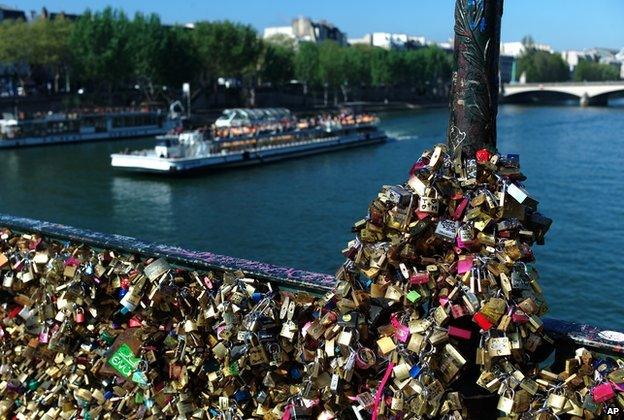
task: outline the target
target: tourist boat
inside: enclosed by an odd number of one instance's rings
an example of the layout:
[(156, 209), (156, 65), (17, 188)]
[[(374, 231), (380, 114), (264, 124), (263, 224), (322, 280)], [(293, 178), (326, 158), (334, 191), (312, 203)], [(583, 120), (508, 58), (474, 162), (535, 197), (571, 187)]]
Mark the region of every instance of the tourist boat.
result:
[(177, 138), (165, 137), (152, 149), (111, 154), (111, 163), (114, 168), (125, 170), (160, 173), (177, 173), (203, 169), (228, 167), (255, 164), (383, 142), (387, 140), (386, 134), (377, 127), (378, 119), (371, 115), (342, 114), (338, 116), (320, 118), (311, 120), (297, 120), (290, 111), (280, 108), (269, 109), (244, 109), (226, 110), (214, 125), (212, 134), (199, 130), (180, 133)]
[(175, 128), (181, 126), (182, 120), (178, 113), (147, 110), (122, 110), (124, 111), (60, 113), (52, 113), (32, 119), (19, 119), (10, 114), (4, 114), (0, 121), (0, 148), (7, 148), (42, 145), (72, 143), (115, 139), (153, 136), (166, 133)]

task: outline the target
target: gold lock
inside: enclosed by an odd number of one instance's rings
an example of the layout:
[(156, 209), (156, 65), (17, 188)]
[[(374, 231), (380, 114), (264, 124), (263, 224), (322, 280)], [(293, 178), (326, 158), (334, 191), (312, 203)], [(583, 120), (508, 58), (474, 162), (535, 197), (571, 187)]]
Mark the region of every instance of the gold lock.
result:
[(394, 342), (391, 337), (383, 337), (377, 341), (378, 347), (379, 345), (380, 350), (383, 355), (387, 355), (396, 349), (396, 345)]

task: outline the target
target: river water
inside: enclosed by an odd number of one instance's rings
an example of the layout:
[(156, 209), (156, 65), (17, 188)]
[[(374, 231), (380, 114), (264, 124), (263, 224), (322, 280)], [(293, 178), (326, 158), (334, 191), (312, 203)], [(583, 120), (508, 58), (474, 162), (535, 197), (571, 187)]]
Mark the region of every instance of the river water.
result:
[[(447, 110), (439, 110), (382, 114), (382, 126), (396, 141), (381, 145), (326, 154), (245, 169), (175, 179), (117, 174), (110, 168), (108, 155), (127, 147), (152, 147), (149, 139), (0, 151), (0, 212), (62, 223), (104, 232), (122, 234), (148, 240), (316, 271), (334, 273), (343, 260), (340, 251), (352, 237), (351, 224), (365, 215), (368, 204), (382, 185), (403, 182), (414, 160), (419, 157), (423, 149), (443, 140), (448, 117)], [(552, 316), (623, 329), (624, 295), (624, 107), (599, 108), (557, 107), (527, 107), (507, 105), (501, 107), (499, 117), (499, 149), (505, 153), (520, 153), (523, 172), (528, 176), (527, 187), (540, 202), (540, 210), (555, 220), (544, 247), (536, 247), (537, 264)]]

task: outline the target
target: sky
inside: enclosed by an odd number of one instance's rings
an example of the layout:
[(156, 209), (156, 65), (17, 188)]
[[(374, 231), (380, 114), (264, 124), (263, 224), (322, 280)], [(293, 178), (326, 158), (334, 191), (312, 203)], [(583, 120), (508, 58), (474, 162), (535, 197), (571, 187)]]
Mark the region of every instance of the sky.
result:
[[(186, 23), (201, 20), (219, 20), (228, 19), (250, 24), (260, 31), (268, 26), (288, 26), (293, 17), (306, 16), (316, 19), (325, 19), (335, 24), (351, 38), (357, 38), (371, 32), (393, 32), (424, 36), (428, 39), (440, 42), (449, 40), (452, 35), (454, 0), (252, 0), (52, 0), (0, 0), (9, 5), (28, 11), (33, 10), (40, 11), (44, 5), (49, 11), (63, 11), (76, 14), (87, 8), (100, 9), (108, 5), (122, 9), (133, 15), (136, 11), (158, 13), (165, 23)], [(536, 42), (549, 44), (557, 50), (598, 47), (624, 48), (624, 0), (505, 0), (502, 35), (502, 41), (519, 41), (524, 35), (532, 35)]]

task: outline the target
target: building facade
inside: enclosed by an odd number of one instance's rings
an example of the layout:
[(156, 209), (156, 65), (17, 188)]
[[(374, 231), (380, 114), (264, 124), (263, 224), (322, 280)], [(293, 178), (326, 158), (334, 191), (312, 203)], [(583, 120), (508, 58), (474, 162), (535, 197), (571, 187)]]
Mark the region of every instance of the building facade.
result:
[[(500, 50), (500, 54), (510, 56), (517, 58), (524, 53), (525, 49), (525, 45), (519, 41), (513, 42), (505, 42), (501, 43)], [(533, 44), (533, 48), (541, 51), (545, 51), (550, 53), (554, 52), (553, 48), (547, 44), (538, 44)]]
[(4, 20), (15, 20), (19, 19), (26, 20), (26, 14), (24, 11), (20, 10), (4, 5), (0, 5), (0, 22)]
[(347, 46), (347, 39), (346, 34), (333, 24), (324, 20), (316, 21), (306, 17), (299, 17), (292, 20), (291, 26), (269, 27), (264, 29), (263, 35), (264, 39), (276, 36), (285, 36), (299, 42), (311, 42), (320, 43), (327, 40), (331, 40), (343, 46)]
[(421, 36), (416, 36), (400, 33), (375, 32), (368, 34), (361, 38), (353, 39), (349, 39), (348, 43), (352, 45), (361, 44), (383, 48), (388, 50), (393, 49), (412, 49), (421, 47), (426, 45), (426, 38)]

